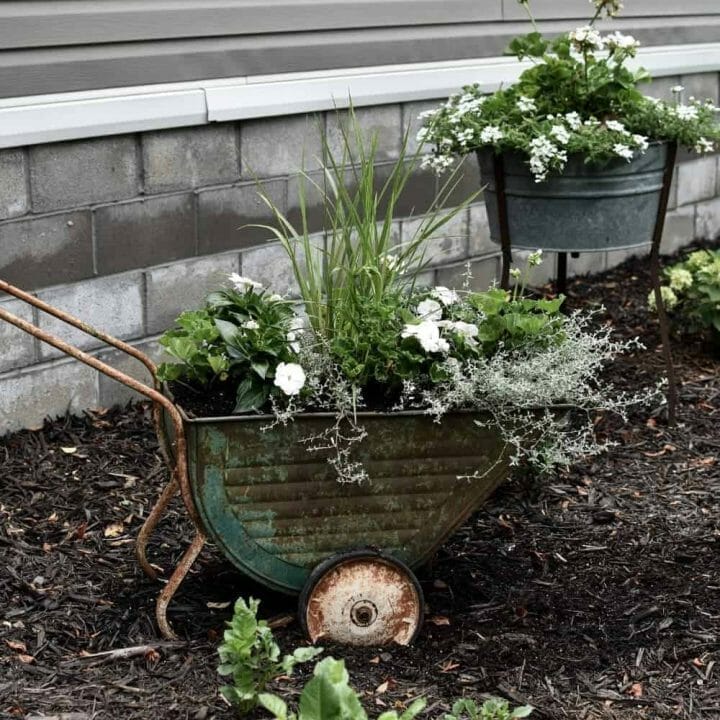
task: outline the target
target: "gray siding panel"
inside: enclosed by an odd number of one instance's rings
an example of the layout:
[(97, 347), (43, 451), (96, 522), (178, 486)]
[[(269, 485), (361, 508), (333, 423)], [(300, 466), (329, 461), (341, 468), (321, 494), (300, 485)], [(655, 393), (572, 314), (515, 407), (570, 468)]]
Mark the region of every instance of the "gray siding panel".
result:
[[(342, 0), (334, 3), (327, 0), (207, 0), (164, 0), (155, 3), (144, 0), (14, 0), (0, 3), (0, 98), (8, 97), (227, 77), (362, 66), (449, 60), (501, 55), (512, 37), (529, 29), (517, 0)], [(682, 11), (673, 7), (673, 15), (661, 14), (655, 0), (633, 0), (628, 15), (612, 24), (616, 29), (635, 33), (646, 46), (720, 40), (720, 2), (716, 0), (685, 0)], [(587, 18), (588, 0), (535, 0), (542, 27), (550, 33), (567, 29), (568, 21), (551, 18), (575, 15), (575, 19)]]

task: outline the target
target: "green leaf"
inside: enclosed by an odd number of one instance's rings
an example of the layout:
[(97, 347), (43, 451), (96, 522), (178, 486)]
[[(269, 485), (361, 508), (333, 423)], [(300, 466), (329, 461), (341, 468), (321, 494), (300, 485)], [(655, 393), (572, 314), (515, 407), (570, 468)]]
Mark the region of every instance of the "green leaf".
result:
[(521, 718), (528, 717), (535, 709), (531, 706), (527, 705), (523, 706), (514, 709), (510, 716), (512, 718)]
[(258, 702), (279, 720), (286, 720), (287, 716), (287, 704), (279, 697), (273, 694), (267, 693), (262, 693), (258, 695)]
[(259, 411), (268, 399), (268, 390), (264, 384), (255, 380), (255, 376), (248, 376), (239, 385), (237, 389), (236, 400), (236, 404), (233, 413), (240, 413), (249, 412), (254, 410)]
[(343, 720), (342, 704), (340, 696), (334, 684), (326, 677), (316, 676), (305, 685), (299, 701), (299, 720)]
[(264, 380), (266, 378), (269, 367), (269, 363), (264, 360), (259, 361), (255, 361), (251, 363), (251, 367), (258, 376)]
[(412, 702), (408, 708), (400, 715), (400, 720), (411, 720), (421, 712), (423, 711), (427, 704), (426, 698), (418, 698)]
[(215, 319), (215, 325), (225, 343), (229, 345), (233, 345), (237, 344), (239, 333), (239, 328), (232, 323), (219, 319)]

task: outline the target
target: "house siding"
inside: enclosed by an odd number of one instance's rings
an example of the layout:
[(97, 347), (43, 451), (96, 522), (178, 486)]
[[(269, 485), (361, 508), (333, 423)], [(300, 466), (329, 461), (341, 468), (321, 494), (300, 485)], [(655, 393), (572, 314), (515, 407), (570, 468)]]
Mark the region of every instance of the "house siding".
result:
[[(511, 38), (528, 26), (522, 9), (515, 0), (379, 0), (328, 2), (321, 0), (281, 0), (269, 3), (253, 0), (165, 1), (161, 10), (143, 0), (12, 0), (0, 3), (0, 98), (118, 87), (374, 65), (452, 60), (501, 55)], [(689, 0), (678, 7), (661, 8), (654, 0), (634, 0), (613, 27), (634, 32), (646, 46), (716, 41), (720, 34), (720, 5), (714, 0)], [(550, 33), (566, 28), (568, 18), (580, 21), (588, 17), (588, 3), (583, 0), (535, 0), (536, 13), (542, 27)]]

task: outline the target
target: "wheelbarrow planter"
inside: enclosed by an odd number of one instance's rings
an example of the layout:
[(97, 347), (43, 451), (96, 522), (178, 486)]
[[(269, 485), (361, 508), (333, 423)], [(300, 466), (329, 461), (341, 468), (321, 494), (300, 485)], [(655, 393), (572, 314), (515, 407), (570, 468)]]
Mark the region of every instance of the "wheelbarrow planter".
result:
[(323, 452), (308, 451), (305, 441), (335, 421), (330, 414), (304, 414), (284, 426), (268, 427), (274, 418), (265, 415), (190, 419), (158, 382), (154, 363), (138, 350), (0, 280), (0, 289), (140, 360), (152, 375), (152, 386), (144, 384), (0, 308), (1, 318), (153, 400), (153, 417), (160, 447), (172, 475), (137, 536), (136, 557), (144, 572), (153, 579), (157, 574), (146, 558), (147, 543), (170, 500), (179, 491), (195, 528), (195, 537), (157, 598), (156, 619), (164, 637), (175, 637), (167, 621), (168, 604), (209, 538), (242, 573), (277, 591), (300, 596), (299, 618), (310, 639), (369, 645), (412, 642), (423, 621), (423, 596), (412, 570), (428, 562), (442, 544), (505, 479), (508, 472), (507, 451), (498, 431), (476, 425), (477, 414), (462, 412), (448, 414), (439, 425), (422, 412), (358, 414), (367, 434), (352, 458), (362, 463), (371, 480), (358, 484), (339, 483)]

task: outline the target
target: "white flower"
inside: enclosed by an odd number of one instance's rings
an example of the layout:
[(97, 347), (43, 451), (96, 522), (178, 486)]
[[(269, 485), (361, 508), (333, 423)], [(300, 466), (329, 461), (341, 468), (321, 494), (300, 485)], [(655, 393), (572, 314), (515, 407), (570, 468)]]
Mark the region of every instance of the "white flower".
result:
[(676, 85), (671, 88), (671, 92), (674, 94), (679, 95), (685, 90), (684, 86), (677, 84), (679, 85)]
[(634, 158), (634, 150), (628, 146), (623, 144), (618, 144), (613, 145), (613, 151), (619, 156), (625, 159), (629, 162)]
[(715, 144), (704, 137), (701, 137), (698, 141), (695, 146), (695, 152), (700, 153), (712, 152), (715, 148)]
[(517, 280), (521, 277), (521, 270), (518, 268), (512, 268), (509, 272), (510, 276)]
[(630, 134), (625, 127), (623, 123), (613, 120), (608, 120), (605, 124), (608, 130), (620, 133), (624, 135), (628, 135)]
[(236, 273), (231, 273), (228, 277), (231, 283), (238, 292), (245, 292), (250, 289), (262, 289), (263, 286), (259, 283)]
[(530, 142), (530, 168), (536, 182), (541, 182), (545, 180), (551, 167), (563, 167), (567, 160), (567, 153), (549, 140), (546, 135), (541, 135)]
[(300, 345), (297, 338), (303, 333), (305, 324), (303, 319), (299, 317), (294, 317), (291, 322), (289, 331), (287, 333), (286, 338), (292, 350), (297, 354), (300, 350)]
[(443, 286), (438, 286), (433, 289), (431, 294), (441, 302), (445, 306), (453, 305), (459, 301), (459, 296), (455, 291)]
[(555, 138), (559, 143), (564, 145), (568, 143), (570, 139), (570, 134), (566, 127), (562, 125), (553, 125), (549, 132), (549, 134)]
[(649, 145), (648, 138), (642, 135), (638, 134), (633, 134), (632, 139), (635, 145), (640, 151), (644, 153), (648, 149)]
[(569, 38), (574, 48), (579, 52), (597, 50), (602, 50), (604, 46), (604, 41), (600, 33), (591, 26), (583, 26), (569, 33)]
[(277, 367), (275, 374), (274, 385), (280, 388), (285, 395), (292, 396), (297, 395), (305, 385), (306, 377), (304, 370), (299, 364), (280, 362)]
[(528, 265), (532, 268), (541, 265), (543, 261), (542, 257), (543, 251), (542, 249), (538, 249), (532, 253), (528, 257)]
[(449, 351), (450, 347), (448, 342), (440, 337), (440, 330), (437, 324), (429, 320), (425, 320), (418, 324), (406, 324), (401, 334), (403, 338), (413, 337), (417, 339), (423, 349), (427, 352), (431, 353), (440, 352), (445, 353)]
[(487, 126), (482, 130), (480, 135), (480, 139), (482, 143), (489, 144), (497, 142), (503, 138), (503, 134), (499, 127), (495, 126)]
[(678, 118), (682, 120), (686, 120), (690, 121), (698, 119), (698, 109), (694, 106), (680, 105), (676, 107), (675, 106), (674, 111)]
[(416, 315), (422, 319), (431, 321), (440, 320), (442, 316), (442, 306), (436, 300), (430, 299), (426, 299), (419, 303), (416, 309)]
[(247, 321), (241, 326), (245, 329), (250, 330), (257, 330), (261, 327), (257, 321), (251, 319)]
[[(670, 287), (662, 285), (661, 288), (661, 297), (663, 304), (667, 310), (672, 310), (678, 305), (678, 299), (674, 291)], [(651, 310), (657, 310), (655, 291), (650, 291), (648, 298), (648, 304)]]
[(431, 168), (436, 174), (440, 175), (455, 163), (455, 158), (449, 155), (437, 154), (431, 154), (423, 157), (421, 165), (422, 169)]
[(461, 321), (448, 321), (446, 325), (448, 329), (461, 335), (466, 339), (472, 339), (478, 336), (479, 330), (477, 325)]
[(271, 294), (268, 299), (269, 301), (274, 302), (284, 302), (284, 298), (281, 295), (277, 294)]
[(582, 124), (581, 116), (576, 112), (570, 112), (565, 115), (565, 119), (571, 129), (576, 130), (580, 128)]
[(630, 35), (626, 35), (616, 31), (615, 33), (610, 34), (605, 37), (605, 43), (609, 49), (619, 49), (631, 51), (636, 49), (640, 46), (640, 42)]
[(521, 95), (519, 99), (517, 100), (516, 105), (519, 110), (524, 113), (534, 112), (537, 109), (536, 104), (534, 99)]
[(417, 142), (421, 144), (425, 143), (430, 132), (430, 129), (427, 127), (422, 127), (417, 133), (416, 138)]

